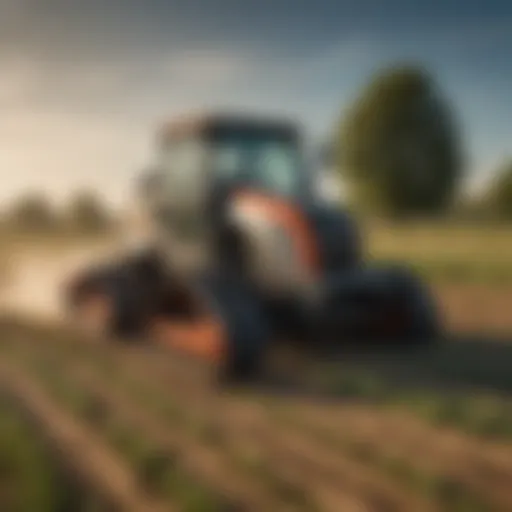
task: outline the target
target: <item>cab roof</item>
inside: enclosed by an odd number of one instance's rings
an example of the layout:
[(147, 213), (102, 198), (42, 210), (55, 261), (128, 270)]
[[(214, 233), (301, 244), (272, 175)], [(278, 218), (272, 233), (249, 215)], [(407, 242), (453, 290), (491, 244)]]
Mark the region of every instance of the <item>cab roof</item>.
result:
[(300, 137), (300, 128), (298, 123), (290, 119), (236, 112), (203, 112), (177, 117), (163, 124), (159, 133), (159, 137), (160, 141), (168, 141), (173, 139), (195, 134), (207, 137), (223, 131), (236, 131), (255, 132), (260, 131), (278, 133), (284, 136), (295, 138)]

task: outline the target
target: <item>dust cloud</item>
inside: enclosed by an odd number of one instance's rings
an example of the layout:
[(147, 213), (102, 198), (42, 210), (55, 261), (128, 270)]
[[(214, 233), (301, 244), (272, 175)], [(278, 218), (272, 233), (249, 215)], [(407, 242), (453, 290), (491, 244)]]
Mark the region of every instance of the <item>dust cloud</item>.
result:
[(6, 274), (0, 287), (0, 313), (4, 315), (29, 316), (43, 320), (56, 321), (63, 321), (63, 311), (61, 297), (62, 288), (68, 279), (75, 273), (96, 261), (100, 261), (110, 256), (111, 250), (107, 247), (96, 247), (82, 247), (53, 252), (49, 251), (20, 250), (9, 259)]

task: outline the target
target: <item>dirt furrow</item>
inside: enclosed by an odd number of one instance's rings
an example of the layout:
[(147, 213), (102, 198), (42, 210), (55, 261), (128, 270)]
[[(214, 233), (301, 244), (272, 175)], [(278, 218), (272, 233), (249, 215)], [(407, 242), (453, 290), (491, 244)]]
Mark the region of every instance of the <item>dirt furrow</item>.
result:
[(178, 426), (168, 427), (148, 413), (146, 408), (142, 409), (119, 390), (100, 377), (92, 368), (82, 364), (73, 365), (70, 372), (74, 380), (90, 392), (124, 421), (137, 429), (141, 434), (164, 448), (170, 449), (176, 462), (207, 485), (219, 492), (237, 510), (258, 512), (264, 510), (294, 510), (290, 505), (281, 503), (262, 486), (257, 483), (254, 479), (250, 480), (231, 466), (224, 456), (217, 450), (204, 445), (196, 436), (189, 434)]
[[(313, 429), (323, 428), (330, 432), (332, 438), (344, 439), (354, 443), (360, 443), (366, 451), (371, 450), (374, 456), (406, 460), (411, 467), (450, 478), (454, 482), (459, 483), (502, 510), (512, 510), (512, 450), (509, 445), (483, 441), (449, 428), (432, 427), (407, 414), (339, 404), (333, 405), (321, 405), (305, 400), (295, 401), (291, 396), (278, 402), (276, 409), (293, 410), (297, 420), (295, 426), (290, 421), (288, 435), (300, 429), (300, 421), (304, 420)], [(154, 371), (165, 371), (169, 374), (173, 373), (176, 379), (185, 378), (183, 366), (175, 364), (170, 358), (160, 358), (152, 354), (147, 354)], [(257, 403), (239, 402), (238, 408), (242, 407), (249, 411), (259, 411), (265, 415), (265, 409)], [(196, 386), (199, 395), (201, 386)]]
[(77, 474), (103, 497), (116, 510), (130, 512), (160, 512), (174, 510), (171, 506), (166, 506), (150, 498), (138, 487), (135, 477), (116, 456), (112, 453), (89, 431), (55, 405), (40, 389), (38, 384), (17, 368), (3, 360), (0, 364), (0, 384), (37, 426), (44, 438), (59, 449), (67, 467), (73, 472)]
[(461, 433), (448, 429), (431, 427), (406, 414), (371, 410), (367, 407), (359, 406), (324, 406), (312, 404), (300, 404), (294, 407), (283, 403), (282, 410), (283, 414), (289, 412), (292, 422), (301, 423), (313, 431), (335, 443), (336, 439), (362, 446), (374, 454), (391, 458), (401, 458), (413, 461), (416, 466), (448, 476), (487, 498), (502, 510), (512, 510), (512, 449), (506, 445), (500, 445), (475, 439)]
[[(209, 427), (204, 434), (214, 440), (225, 453), (237, 458), (236, 462), (246, 468), (251, 476), (251, 482), (242, 476), (243, 471), (236, 472), (211, 450), (206, 450), (198, 444), (199, 440), (193, 436), (167, 428), (126, 399), (121, 393), (113, 389), (112, 385), (98, 377), (97, 370), (77, 361), (75, 365), (67, 358), (67, 372), (119, 412), (127, 423), (134, 425), (149, 438), (164, 446), (179, 447), (179, 459), (191, 472), (203, 478), (205, 482), (231, 498), (245, 510), (317, 510), (318, 506), (310, 500), (309, 495), (315, 497), (320, 509), (325, 511), (368, 512), (389, 510), (380, 501), (377, 509), (375, 500), (364, 490), (363, 499), (341, 485), (324, 484), (312, 468), (304, 468), (304, 466), (286, 462), (286, 454), (276, 448), (269, 453), (267, 447), (261, 445), (262, 438), (254, 439), (243, 430), (239, 436), (237, 424), (227, 430), (224, 425), (215, 420), (216, 412), (228, 421), (232, 412), (220, 410), (220, 403), (212, 396), (211, 407), (206, 407), (204, 403), (186, 402), (181, 401), (181, 406), (184, 410), (191, 409), (193, 423)], [(258, 453), (265, 452), (267, 456), (255, 467), (249, 459), (243, 459), (248, 447), (255, 448)], [(267, 490), (254, 482), (259, 480), (265, 481)], [(281, 497), (277, 500), (269, 496), (269, 488), (274, 495)], [(149, 380), (151, 375), (143, 373), (144, 380)], [(197, 405), (203, 408), (203, 412), (198, 413)], [(125, 358), (123, 366), (128, 362)]]
[[(376, 471), (368, 471), (364, 464), (356, 464), (345, 455), (350, 452), (350, 444), (370, 452), (374, 456), (402, 460), (415, 469), (432, 471), (436, 474), (446, 476), (503, 510), (512, 510), (512, 453), (509, 446), (479, 440), (459, 432), (443, 428), (432, 427), (409, 415), (348, 405), (322, 405), (304, 400), (293, 402), (293, 398), (275, 402), (286, 415), (285, 421), (256, 402), (248, 402), (235, 396), (220, 396), (209, 389), (203, 375), (194, 367), (161, 352), (143, 348), (95, 347), (90, 350), (116, 362), (137, 380), (146, 381), (161, 392), (167, 393), (201, 419), (216, 419), (217, 428), (230, 438), (229, 442), (242, 452), (250, 445), (265, 451), (265, 459), (285, 474), (290, 473), (290, 481), (304, 481), (313, 488), (316, 482), (321, 483), (325, 491), (320, 498), (323, 503), (336, 503), (336, 496), (329, 495), (329, 485), (339, 482), (346, 496), (366, 495), (366, 507), (386, 507), (390, 496), (399, 495), (397, 510), (420, 510), (424, 503), (412, 504), (410, 494), (391, 484)], [(387, 498), (377, 506), (382, 495)], [(318, 436), (311, 435), (314, 431), (320, 431)], [(333, 449), (338, 438), (341, 442)], [(75, 350), (68, 346), (65, 350)]]
[[(151, 377), (164, 383), (175, 400), (180, 400), (184, 407), (192, 407), (203, 420), (214, 419), (219, 429), (225, 432), (231, 443), (236, 443), (238, 451), (243, 451), (246, 446), (257, 446), (271, 466), (288, 474), (293, 472), (303, 480), (305, 486), (311, 486), (312, 492), (329, 486), (355, 496), (371, 510), (417, 511), (433, 509), (405, 490), (397, 487), (385, 478), (339, 453), (335, 454), (298, 431), (292, 431), (270, 418), (264, 408), (234, 396), (220, 395), (192, 382), (188, 382), (182, 366), (178, 365), (156, 353), (144, 351), (130, 351), (123, 354), (124, 368), (146, 380)], [(187, 392), (185, 396), (172, 391), (186, 386)], [(180, 371), (174, 371), (178, 366), (182, 367)]]
[[(188, 409), (204, 422), (213, 422), (218, 432), (224, 432), (225, 441), (238, 453), (257, 452), (267, 468), (271, 468), (279, 480), (279, 488), (289, 487), (288, 492), (306, 491), (320, 503), (323, 510), (340, 510), (341, 503), (345, 503), (345, 510), (397, 511), (422, 510), (434, 509), (415, 496), (392, 484), (389, 480), (340, 454), (335, 455), (304, 436), (291, 433), (265, 416), (260, 408), (245, 404), (239, 399), (218, 395), (202, 385), (198, 386), (185, 375), (174, 372), (167, 357), (163, 360), (161, 354), (133, 348), (128, 350), (100, 350), (101, 357), (110, 355), (121, 371), (152, 387), (156, 394), (168, 389), (172, 398), (179, 401), (183, 408)], [(350, 510), (346, 503), (349, 496), (353, 504)], [(97, 349), (91, 348), (91, 355)]]

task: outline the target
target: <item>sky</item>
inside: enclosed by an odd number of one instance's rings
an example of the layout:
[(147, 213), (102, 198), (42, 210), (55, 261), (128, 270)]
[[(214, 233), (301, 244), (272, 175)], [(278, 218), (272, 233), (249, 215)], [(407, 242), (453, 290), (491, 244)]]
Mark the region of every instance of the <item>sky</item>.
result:
[(507, 0), (385, 0), (9, 0), (0, 0), (0, 201), (4, 204), (20, 193), (39, 189), (62, 201), (79, 187), (95, 188), (116, 204), (125, 200), (133, 178), (151, 160), (154, 133), (161, 122), (179, 113), (206, 108), (239, 108), (290, 115), (302, 122), (313, 140), (326, 136), (372, 74), (396, 62), (415, 62), (434, 73), (443, 92), (451, 101), (464, 134), (468, 172), (473, 183), (483, 182), (512, 151), (512, 4)]

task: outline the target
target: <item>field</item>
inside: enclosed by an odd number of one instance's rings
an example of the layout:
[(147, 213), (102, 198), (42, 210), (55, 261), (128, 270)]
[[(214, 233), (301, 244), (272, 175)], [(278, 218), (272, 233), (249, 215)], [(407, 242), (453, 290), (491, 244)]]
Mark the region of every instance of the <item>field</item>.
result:
[[(512, 240), (503, 227), (480, 232), (417, 226), (391, 230), (383, 225), (369, 234), (370, 252), (376, 259), (406, 259), (429, 275), (445, 311), (452, 337), (438, 346), (409, 351), (347, 347), (337, 358), (308, 360), (278, 356), (261, 382), (249, 388), (222, 392), (210, 385), (208, 368), (157, 347), (137, 343), (121, 345), (90, 339), (63, 327), (48, 318), (27, 320), (27, 310), (0, 318), (0, 510), (9, 512), (58, 511), (248, 511), (409, 512), (422, 511), (487, 512), (512, 510), (512, 321), (509, 314), (512, 303)], [(50, 295), (44, 280), (20, 296), (31, 306)], [(23, 275), (42, 273), (47, 280), (63, 272), (64, 264), (47, 261)], [(14, 251), (4, 249), (7, 263), (29, 262), (25, 240)], [(47, 247), (52, 260), (63, 251), (60, 241)], [(453, 273), (458, 260), (466, 271)]]
[[(475, 282), (495, 285), (512, 284), (512, 224), (500, 224), (449, 222), (423, 222), (417, 221), (399, 224), (390, 224), (382, 221), (361, 222), (366, 252), (370, 258), (377, 260), (395, 260), (404, 261), (412, 265), (430, 279), (437, 281), (462, 283)], [(99, 236), (90, 235), (87, 239), (83, 236), (60, 233), (38, 235), (33, 233), (6, 232), (0, 231), (0, 269), (9, 267), (9, 258), (17, 253), (35, 250), (39, 253), (50, 254), (65, 252), (72, 248), (101, 245), (117, 237), (110, 234)]]
[[(2, 323), (0, 375), (4, 394), (22, 429), (4, 429), (3, 446), (17, 463), (15, 477), (31, 478), (33, 489), (21, 480), (13, 492), (28, 500), (25, 489), (33, 493), (32, 499), (58, 499), (53, 495), (68, 488), (37, 471), (45, 461), (58, 474), (71, 474), (68, 495), (95, 496), (94, 510), (165, 510), (206, 511), (217, 510), (344, 510), (399, 511), (422, 510), (475, 511), (510, 510), (512, 506), (512, 378), (510, 372), (512, 344), (460, 340), (442, 348), (408, 353), (347, 351), (339, 361), (308, 361), (307, 372), (299, 370), (304, 362), (294, 361), (295, 378), (281, 368), (278, 379), (271, 372), (261, 384), (250, 389), (220, 393), (208, 385), (208, 369), (174, 355), (140, 345), (116, 347), (84, 339), (75, 333), (59, 328), (6, 319)], [(27, 433), (31, 428), (46, 442), (46, 453)], [(30, 442), (7, 443), (4, 436), (27, 437)], [(29, 505), (11, 510), (32, 510)]]
[(371, 259), (378, 261), (386, 260), (403, 261), (414, 268), (431, 283), (442, 305), (450, 328), (458, 333), (505, 336), (512, 333), (512, 317), (509, 313), (512, 302), (512, 226), (508, 225), (445, 223), (428, 223), (414, 222), (397, 225), (372, 222), (364, 226), (368, 254)]
[(496, 285), (512, 285), (512, 225), (445, 223), (431, 223), (411, 222), (400, 225), (371, 222), (364, 226), (368, 251), (371, 257), (380, 260), (390, 259), (408, 262), (429, 278), (439, 282), (462, 283), (475, 282)]

